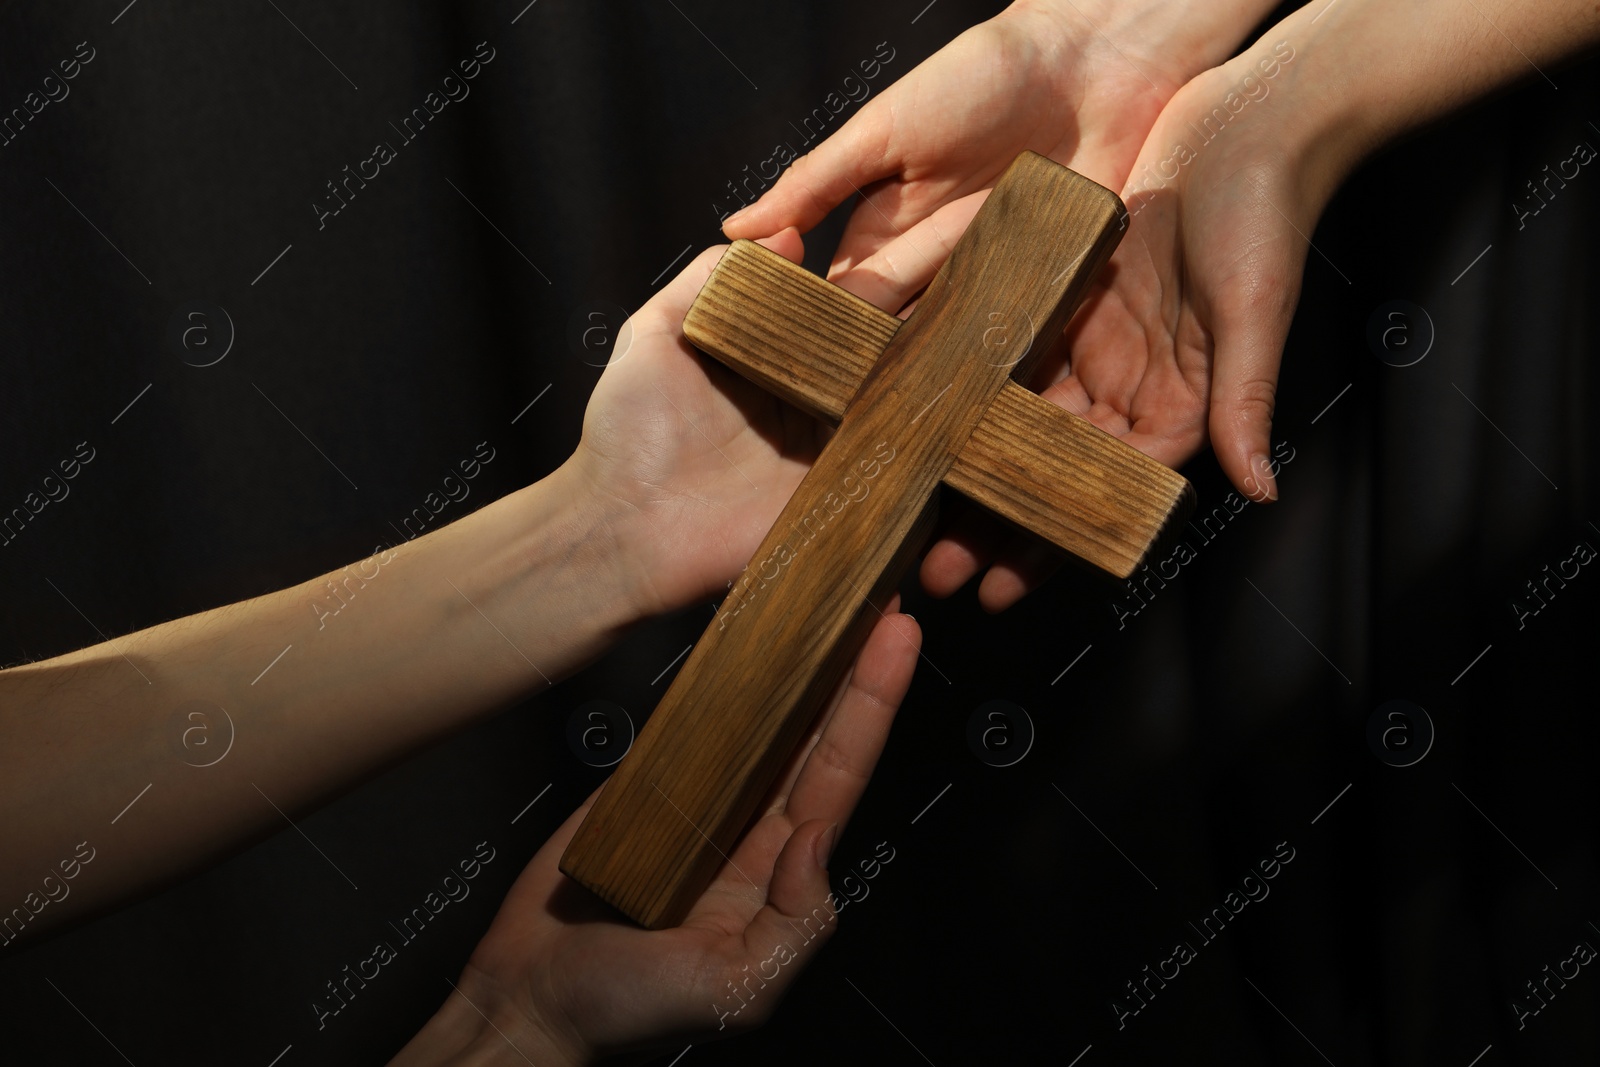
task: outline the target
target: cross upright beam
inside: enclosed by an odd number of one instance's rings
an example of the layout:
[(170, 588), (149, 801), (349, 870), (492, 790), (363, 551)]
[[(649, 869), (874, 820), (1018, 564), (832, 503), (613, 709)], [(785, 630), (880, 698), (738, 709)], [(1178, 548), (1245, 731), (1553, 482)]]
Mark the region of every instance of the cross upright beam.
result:
[(646, 927), (674, 925), (703, 891), (845, 670), (933, 526), (941, 482), (1117, 575), (1130, 575), (1165, 529), (1189, 506), (1193, 494), (1184, 479), (1018, 385), (1069, 318), (1120, 237), (1121, 203), (1113, 193), (1031, 152), (1013, 161), (905, 323), (876, 310), (745, 241), (731, 248), (695, 302), (684, 329), (695, 344), (804, 409), (838, 423), (834, 434), (771, 529), (628, 754), (603, 790), (563, 856), (561, 869)]

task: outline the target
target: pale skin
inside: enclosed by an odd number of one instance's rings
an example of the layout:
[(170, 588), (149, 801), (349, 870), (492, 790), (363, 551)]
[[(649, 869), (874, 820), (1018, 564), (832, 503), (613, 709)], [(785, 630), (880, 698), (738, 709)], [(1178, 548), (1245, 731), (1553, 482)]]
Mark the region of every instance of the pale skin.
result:
[[(0, 780), (0, 807), (12, 828), (0, 890), (20, 902), (57, 863), (150, 783), (63, 902), (45, 907), (25, 937), (201, 867), (282, 822), (265, 798), (293, 815), (406, 754), (541, 689), (598, 653), (634, 620), (712, 597), (738, 571), (821, 445), (818, 428), (692, 352), (680, 335), (682, 313), (716, 258), (708, 251), (635, 317), (628, 355), (607, 370), (591, 403), (579, 452), (551, 476), (429, 536), (400, 546), (339, 616), (320, 628), (309, 606), (323, 579), (0, 674), (0, 751), (14, 755)], [(1408, 129), (1600, 41), (1600, 18), (1590, 0), (1549, 0), (1534, 11), (1505, 0), (1347, 0), (1307, 6), (1217, 67), (1265, 5), (1210, 5), (1209, 46), (1177, 34), (1178, 59), (1134, 42), (1163, 39), (1165, 6), (1079, 1), (1013, 8), (1033, 34), (1048, 35), (1084, 15), (1108, 52), (1079, 29), (1043, 51), (1078, 84), (1046, 129), (1005, 107), (1023, 89), (1051, 100), (1060, 76), (1047, 62), (1023, 64), (1024, 86), (991, 77), (999, 41), (981, 37), (914, 70), (818, 150), (727, 230), (741, 237), (812, 224), (855, 185), (876, 184), (862, 213), (887, 214), (894, 224), (853, 223), (833, 277), (890, 310), (912, 299), (976, 208), (977, 197), (1017, 149), (1042, 146), (1125, 195), (1131, 226), (1100, 288), (1066, 336), (1046, 394), (1172, 464), (1211, 441), (1228, 476), (1256, 500), (1277, 495), (1256, 457), (1266, 453), (1279, 362), (1315, 222), (1338, 184), (1371, 150)], [(769, 955), (797, 919), (827, 905), (826, 855), (869, 775), (915, 662), (916, 624), (891, 611), (751, 832), (681, 929), (649, 934), (608, 918), (554, 870), (578, 814), (530, 862), (448, 1000), (397, 1061), (403, 1063), (584, 1062), (715, 1031), (726, 980)], [(1148, 184), (1179, 141), (1282, 42), (1294, 47), (1263, 100), (1253, 101), (1171, 178)], [(234, 750), (213, 768), (186, 767), (179, 741), (187, 701), (214, 701), (240, 723)], [(996, 555), (971, 535), (935, 546), (922, 566), (930, 590), (952, 591)], [(1012, 554), (979, 588), (986, 607), (1008, 605), (1040, 579), (1040, 563)], [(744, 1028), (761, 1020), (823, 939), (819, 936), (732, 1025)], [(961, 82), (933, 119), (895, 122), (895, 102)], [(1151, 95), (1107, 73), (1118, 58), (1141, 64)], [(799, 238), (785, 231), (771, 243), (795, 258)], [(1143, 22), (1110, 19), (1117, 10), (1147, 12)], [(250, 682), (289, 643), (295, 647), (254, 684)], [(1127, 92), (1098, 93), (1106, 78)]]
[[(1253, 501), (1275, 501), (1279, 490), (1267, 459), (1280, 362), (1316, 222), (1339, 184), (1373, 149), (1442, 114), (1593, 47), (1600, 38), (1600, 12), (1591, 0), (1341, 0), (1308, 2), (1232, 60), (1226, 57), (1271, 5), (1223, 2), (1195, 6), (1212, 38), (1198, 42), (1176, 6), (1114, 0), (1042, 0), (1018, 4), (965, 34), (863, 106), (835, 135), (795, 163), (758, 202), (724, 222), (728, 237), (754, 237), (788, 225), (806, 230), (860, 188), (867, 196), (852, 215), (829, 277), (888, 307), (912, 298), (942, 262), (1003, 167), (1022, 147), (1040, 151), (1121, 193), (1133, 217), (1110, 266), (1034, 383), (1046, 396), (1169, 465), (1178, 466), (1209, 442), (1226, 476)], [(1033, 542), (1009, 540), (995, 524), (975, 517), (925, 558), (921, 577), (931, 593), (948, 595), (992, 562), (979, 588), (980, 603), (993, 611), (1007, 607), (1048, 576), (1054, 561)], [(1207, 144), (1193, 133), (1230, 94), (1256, 93)], [(1195, 152), (1169, 180), (1174, 145), (1188, 141)], [(1294, 52), (1287, 63), (1273, 50), (1282, 41)]]
[[(0, 899), (20, 901), (75, 842), (93, 835), (148, 785), (150, 789), (116, 825), (116, 848), (100, 848), (90, 878), (28, 925), (29, 936), (201, 866), (246, 838), (282, 827), (273, 806), (295, 813), (428, 743), (547, 688), (600, 653), (634, 622), (712, 598), (739, 570), (821, 446), (819, 428), (692, 351), (677, 329), (684, 311), (717, 257), (708, 250), (633, 318), (627, 353), (604, 372), (587, 411), (583, 444), (551, 475), (454, 523), (346, 568), (284, 590), (116, 638), (69, 654), (0, 671), (0, 752), (49, 753), (46, 759), (15, 759), (0, 778), (0, 811), (15, 816), (0, 877)], [(214, 768), (196, 767), (220, 755), (227, 733), (222, 708), (236, 725), (234, 745)], [(184, 735), (199, 723), (218, 736), (209, 750)], [(798, 255), (799, 240), (792, 232), (770, 243)], [(320, 605), (337, 604), (329, 579), (348, 603), (332, 616)], [(187, 717), (195, 706), (211, 708), (207, 721)]]
[[(681, 335), (682, 318), (721, 252), (706, 251), (631, 318), (625, 348), (604, 372), (588, 407), (581, 447), (553, 474), (444, 528), (313, 581), (0, 673), (1, 808), (10, 826), (0, 867), (0, 898), (38, 914), (6, 936), (19, 945), (208, 865), (308, 809), (398, 759), (544, 689), (597, 655), (635, 621), (711, 599), (737, 574), (821, 447), (822, 429), (693, 351)], [(830, 908), (826, 858), (866, 784), (913, 671), (921, 636), (915, 622), (889, 605), (846, 679), (731, 858), (680, 928), (655, 934), (639, 930), (560, 875), (555, 864), (583, 811), (574, 815), (530, 862), (445, 1006), (402, 1055), (402, 1062), (440, 1063), (475, 1041), (458, 1024), (484, 1022), (468, 997), (515, 1038), (514, 1061), (575, 1062), (717, 1028), (727, 982), (795, 936), (791, 924)], [(724, 1034), (756, 1026), (832, 931), (830, 921), (752, 1006), (725, 1022)], [(95, 857), (65, 880), (57, 865), (87, 839)], [(335, 616), (326, 613), (328, 579), (340, 583), (348, 602)], [(767, 243), (798, 259), (801, 240), (791, 231)], [(38, 907), (49, 874), (62, 899)], [(220, 759), (226, 734), (222, 708), (235, 726), (232, 745)], [(217, 744), (195, 745), (197, 720)]]

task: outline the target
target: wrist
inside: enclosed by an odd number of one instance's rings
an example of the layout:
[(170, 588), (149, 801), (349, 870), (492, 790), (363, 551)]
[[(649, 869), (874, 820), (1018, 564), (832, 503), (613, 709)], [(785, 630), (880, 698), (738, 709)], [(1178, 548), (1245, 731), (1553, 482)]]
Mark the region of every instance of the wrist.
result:
[(1285, 106), (1277, 110), (1282, 140), (1297, 162), (1308, 195), (1321, 206), (1363, 159), (1392, 134), (1393, 112), (1383, 106), (1386, 75), (1369, 61), (1379, 54), (1352, 40), (1333, 12), (1307, 5), (1273, 27), (1250, 52), (1260, 54), (1273, 47), (1289, 47), (1299, 61), (1286, 65), (1282, 88)]
[(1227, 60), (1246, 37), (1276, 6), (1276, 0), (1015, 0), (1000, 17), (1030, 20), (1036, 28), (1047, 28), (1042, 39), (1050, 43), (1065, 44), (1067, 53), (1058, 66), (1065, 77), (1082, 76), (1071, 61), (1078, 55), (1111, 46), (1109, 61), (1136, 64), (1139, 74), (1167, 82), (1163, 91), (1169, 95), (1191, 78)]
[(594, 1062), (587, 1052), (557, 1038), (552, 1029), (538, 1024), (516, 1008), (498, 987), (469, 964), (440, 1008), (410, 1042), (391, 1060), (391, 1067), (436, 1067), (446, 1064), (477, 1067), (520, 1067), (530, 1062), (545, 1067), (575, 1067)]
[(1252, 84), (1259, 84), (1271, 96), (1253, 119), (1255, 145), (1285, 172), (1285, 179), (1295, 194), (1294, 202), (1310, 212), (1296, 224), (1314, 223), (1336, 190), (1382, 138), (1372, 122), (1372, 109), (1348, 78), (1348, 71), (1307, 45), (1307, 20), (1298, 13), (1273, 27), (1255, 43), (1220, 67), (1227, 76), (1219, 81), (1248, 93)]
[(592, 496), (582, 492), (563, 468), (539, 481), (492, 502), (460, 520), (392, 551), (399, 571), (414, 574), (409, 586), (391, 590), (410, 605), (391, 605), (395, 619), (414, 619), (431, 637), (425, 658), (414, 650), (394, 649), (388, 655), (399, 665), (396, 677), (413, 677), (425, 660), (428, 676), (414, 681), (460, 704), (464, 693), (481, 709), (498, 708), (546, 688), (588, 663), (616, 641), (639, 616), (607, 550)]
[(1376, 0), (1341, 0), (1334, 4), (1307, 4), (1274, 26), (1262, 40), (1289, 40), (1302, 56), (1286, 85), (1286, 95), (1293, 100), (1294, 121), (1284, 132), (1293, 143), (1310, 189), (1325, 190), (1324, 203), (1340, 182), (1383, 145), (1517, 79), (1533, 77), (1547, 65), (1600, 39), (1600, 27), (1588, 13), (1589, 5), (1562, 0), (1533, 20), (1533, 34), (1522, 37), (1518, 47), (1509, 47), (1494, 22), (1505, 15), (1504, 5), (1485, 0), (1464, 5), (1457, 0), (1422, 0), (1413, 4), (1380, 6)]
[(569, 545), (569, 558), (580, 574), (579, 583), (595, 599), (606, 602), (606, 627), (618, 634), (633, 624), (683, 607), (653, 579), (659, 569), (655, 555), (664, 548), (648, 503), (626, 498), (611, 488), (611, 480), (595, 469), (597, 465), (581, 446), (545, 480), (567, 521), (561, 540)]
[[(582, 661), (600, 652), (648, 614), (629, 555), (632, 545), (627, 535), (630, 507), (601, 497), (570, 460), (539, 481), (505, 498), (507, 535), (496, 539), (497, 550), (503, 554), (504, 566), (484, 568), (489, 575), (508, 573), (514, 577), (491, 593), (515, 616), (521, 616), (528, 627), (554, 640)], [(565, 636), (556, 639), (556, 628)]]

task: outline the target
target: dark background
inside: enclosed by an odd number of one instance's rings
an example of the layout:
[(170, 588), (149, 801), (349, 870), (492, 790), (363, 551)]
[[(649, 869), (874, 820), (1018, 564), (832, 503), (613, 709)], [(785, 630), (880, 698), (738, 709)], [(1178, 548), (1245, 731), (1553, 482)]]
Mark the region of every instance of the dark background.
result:
[[(1067, 572), (1003, 617), (984, 617), (968, 588), (946, 603), (908, 600), (926, 631), (926, 657), (869, 794), (835, 852), (835, 886), (883, 841), (896, 851), (768, 1028), (731, 1044), (694, 1046), (679, 1063), (861, 1063), (1150, 1062), (1462, 1064), (1597, 1061), (1600, 977), (1586, 969), (1519, 1032), (1509, 1000), (1582, 941), (1597, 945), (1593, 621), (1600, 580), (1587, 568), (1519, 631), (1509, 602), (1581, 540), (1600, 547), (1592, 431), (1596, 205), (1600, 180), (1586, 169), (1519, 232), (1511, 204), (1579, 141), (1600, 144), (1594, 62), (1539, 78), (1377, 158), (1342, 192), (1318, 230), (1285, 367), (1275, 434), (1292, 451), (1277, 506), (1248, 508), (1120, 631), (1108, 582)], [(82, 646), (136, 628), (280, 587), (363, 556), (482, 439), (499, 451), (461, 512), (549, 472), (572, 448), (597, 370), (569, 340), (571, 324), (602, 302), (637, 308), (681, 250), (717, 241), (715, 201), (884, 40), (896, 51), (874, 93), (1000, 4), (648, 2), (582, 5), (566, 0), (467, 4), (99, 2), (67, 5), (21, 0), (0, 6), (0, 110), (9, 111), (84, 39), (98, 55), (0, 156), (0, 507), (11, 508), (84, 439), (97, 458), (0, 556), (0, 656), (17, 663)], [(702, 609), (643, 628), (586, 673), (307, 815), (300, 827), (362, 885), (358, 895), (288, 829), (204, 875), (33, 949), (0, 951), (4, 1062), (118, 1063), (187, 1063), (325, 1064), (383, 1062), (435, 1010), (521, 863), (601, 778), (567, 748), (566, 717), (588, 699), (614, 700), (641, 722), (671, 677), (653, 681), (704, 626)], [(453, 906), (320, 1033), (308, 1004), (480, 839), (499, 850), (465, 903)], [(484, 39), (497, 50), (464, 103), (452, 104), (322, 231), (309, 204)], [(986, 766), (967, 743), (973, 710), (997, 698), (1025, 707), (1038, 735), (1011, 767)], [(189, 300), (225, 307), (238, 336), (225, 361), (197, 369), (168, 340), (169, 322)], [(1420, 763), (1391, 767), (1368, 741), (1368, 719), (1389, 699), (1424, 708), (1437, 735)], [(1367, 342), (1369, 320), (1393, 299), (1423, 308), (1436, 337), (1421, 363), (1390, 367)], [(1282, 841), (1295, 857), (1214, 943), (1188, 931)], [(1199, 956), (1119, 1031), (1111, 1000), (1184, 939)], [(1208, 511), (1228, 490), (1208, 454), (1186, 469)], [(1421, 346), (1430, 328), (1410, 312), (1406, 336)], [(1414, 709), (1402, 730), (1418, 746), (1425, 731)]]

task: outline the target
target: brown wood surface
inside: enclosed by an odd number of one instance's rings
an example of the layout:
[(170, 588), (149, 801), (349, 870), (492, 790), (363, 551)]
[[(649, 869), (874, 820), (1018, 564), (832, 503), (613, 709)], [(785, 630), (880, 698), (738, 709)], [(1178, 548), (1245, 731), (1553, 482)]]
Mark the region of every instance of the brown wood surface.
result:
[[(1007, 381), (944, 478), (944, 483), (995, 513), (1120, 579), (1133, 574), (1162, 536), (1193, 505), (1192, 489), (1183, 477), (1076, 415), (1044, 400), (1015, 381)], [(837, 423), (871, 367), (900, 328), (901, 321), (753, 242), (739, 241), (724, 255), (685, 319), (685, 334), (696, 346), (759, 385), (822, 420)]]
[[(561, 869), (643, 925), (657, 927), (678, 923), (734, 846), (792, 749), (853, 658), (875, 617), (874, 603), (887, 596), (926, 535), (938, 489), (1013, 374), (1024, 375), (1044, 346), (1032, 345), (1022, 359), (993, 341), (996, 322), (1015, 332), (1023, 322), (1041, 338), (1057, 334), (1117, 240), (1121, 205), (1109, 190), (1027, 152), (1012, 164), (930, 285), (911, 318), (894, 330), (846, 406), (839, 427), (769, 532), (628, 754), (600, 794), (563, 856)], [(779, 331), (824, 340), (834, 303), (821, 298), (808, 316), (756, 292), (748, 315), (770, 315)], [(1001, 439), (1018, 431), (1012, 420), (995, 418)], [(772, 382), (784, 380), (781, 357), (765, 373)]]
[(692, 343), (764, 389), (818, 418), (836, 425), (869, 372), (902, 325), (902, 321), (750, 240), (735, 241), (721, 258), (684, 319), (684, 334)]

